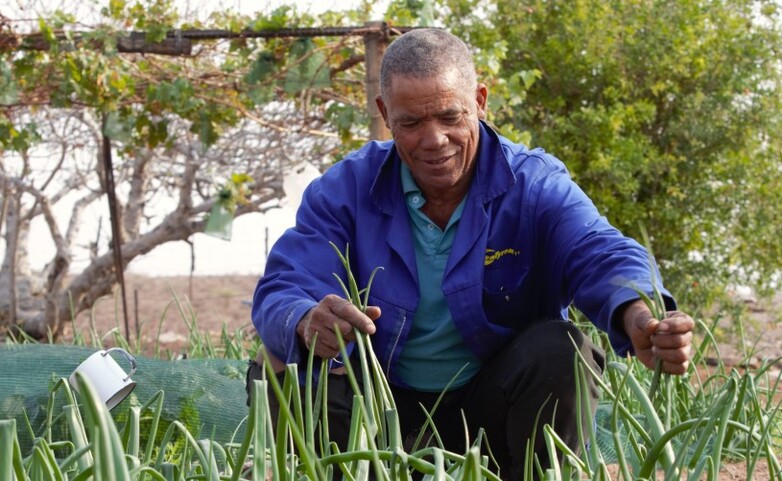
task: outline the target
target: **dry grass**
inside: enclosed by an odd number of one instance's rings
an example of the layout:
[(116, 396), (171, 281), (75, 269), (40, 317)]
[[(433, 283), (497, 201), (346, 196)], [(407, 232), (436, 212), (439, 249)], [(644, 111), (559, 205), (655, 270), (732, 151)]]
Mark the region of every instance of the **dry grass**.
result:
[[(158, 335), (161, 347), (175, 352), (185, 344), (191, 329), (190, 323), (194, 312), (198, 331), (218, 335), (225, 324), (230, 332), (240, 329), (246, 330), (249, 336), (255, 333), (251, 323), (249, 302), (252, 297), (257, 280), (256, 276), (205, 276), (153, 277), (126, 275), (128, 319), (132, 339), (136, 339), (137, 325), (141, 335), (144, 352), (151, 353)], [(80, 313), (64, 335), (62, 341), (67, 342), (73, 338), (74, 329), (89, 339), (91, 318), (94, 318), (96, 330), (101, 337), (116, 327), (125, 335), (125, 329), (119, 292), (118, 288), (115, 295), (106, 297), (99, 301), (93, 310)], [(174, 299), (179, 300), (186, 314), (183, 319)]]

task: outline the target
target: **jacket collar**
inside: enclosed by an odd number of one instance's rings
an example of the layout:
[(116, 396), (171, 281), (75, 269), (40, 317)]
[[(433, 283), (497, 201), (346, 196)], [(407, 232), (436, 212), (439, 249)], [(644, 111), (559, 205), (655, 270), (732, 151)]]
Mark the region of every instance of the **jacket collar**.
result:
[[(511, 169), (504, 145), (508, 140), (501, 137), (483, 121), (479, 121), (480, 137), (476, 168), (469, 192), (468, 197), (478, 198), (482, 203), (486, 203), (506, 192), (517, 181)], [(395, 210), (397, 202), (404, 202), (400, 174), (400, 166), (401, 160), (393, 143), (381, 165), (370, 189), (370, 196), (374, 204), (383, 212), (391, 215)]]

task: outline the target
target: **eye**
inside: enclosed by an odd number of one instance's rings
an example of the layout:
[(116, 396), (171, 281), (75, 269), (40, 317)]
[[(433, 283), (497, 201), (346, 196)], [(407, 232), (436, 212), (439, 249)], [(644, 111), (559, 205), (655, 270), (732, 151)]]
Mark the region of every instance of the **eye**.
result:
[(449, 125), (454, 125), (458, 123), (461, 119), (461, 117), (457, 115), (447, 115), (449, 116), (442, 117), (441, 120), (444, 124)]

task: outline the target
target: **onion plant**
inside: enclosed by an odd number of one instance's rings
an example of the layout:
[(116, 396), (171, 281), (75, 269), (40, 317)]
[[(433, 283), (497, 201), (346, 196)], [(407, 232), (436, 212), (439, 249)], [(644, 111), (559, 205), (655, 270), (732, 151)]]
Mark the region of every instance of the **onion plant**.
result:
[[(314, 382), (328, 375), (326, 362), (317, 368), (311, 353), (301, 374), (298, 366), (288, 365), (281, 382), (267, 367), (265, 379), (254, 382), (243, 436), (223, 443), (193, 435), (183, 420), (161, 425), (164, 391), (160, 391), (141, 405), (132, 407), (121, 422), (100, 402), (88, 379), (78, 376), (79, 395), (74, 394), (65, 378), (52, 384), (44, 432), (37, 432), (31, 450), (21, 452), (17, 431), (33, 429), (14, 419), (0, 421), (0, 478), (4, 481), (104, 481), (192, 481), (385, 480), (501, 480), (486, 454), (482, 432), (463, 454), (444, 450), (428, 412), (428, 427), (435, 433), (433, 444), (423, 444), (419, 438), (410, 450), (401, 439), (399, 421), (390, 387), (374, 355), (369, 337), (356, 332), (355, 354), (360, 372), (347, 371), (354, 393), (348, 448), (342, 451), (328, 435), (327, 382)], [(742, 372), (722, 364), (707, 372), (704, 353), (717, 347), (708, 325), (700, 321), (699, 328), (706, 333), (686, 374), (665, 380), (654, 393), (654, 373), (632, 358), (619, 358), (609, 352), (605, 373), (595, 373), (582, 358), (577, 358), (577, 387), (584, 400), (581, 409), (588, 409), (585, 378), (593, 375), (602, 392), (596, 423), (580, 435), (579, 449), (568, 448), (549, 425), (542, 426), (550, 459), (561, 458), (561, 464), (541, 473), (532, 454), (528, 453), (525, 479), (578, 480), (653, 480), (716, 480), (726, 460), (741, 460), (747, 469), (742, 478), (752, 480), (760, 460), (766, 460), (767, 478), (782, 480), (776, 442), (780, 437), (780, 375), (771, 369), (779, 360), (768, 361), (756, 369)], [(365, 310), (374, 273), (365, 289), (359, 289), (350, 271), (349, 250), (344, 255), (335, 247), (346, 270), (346, 281), (339, 280), (347, 298)], [(200, 356), (226, 355), (248, 357), (243, 338), (234, 339), (224, 330), (223, 341), (234, 346), (197, 346)], [(605, 335), (584, 323), (584, 329), (596, 343), (605, 344)], [(277, 397), (279, 412), (271, 413), (271, 396)], [(190, 341), (204, 343), (203, 338), (193, 334)], [(64, 423), (68, 429), (54, 430), (56, 423)], [(349, 355), (342, 341), (342, 358)], [(176, 385), (167, 395), (176, 395)], [(300, 373), (307, 382), (299, 383)], [(58, 395), (65, 401), (53, 402)]]

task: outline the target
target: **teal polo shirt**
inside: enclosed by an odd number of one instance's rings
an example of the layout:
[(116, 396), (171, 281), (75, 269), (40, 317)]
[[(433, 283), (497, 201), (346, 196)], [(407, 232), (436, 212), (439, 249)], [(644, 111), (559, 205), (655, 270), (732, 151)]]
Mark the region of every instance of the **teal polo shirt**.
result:
[(420, 290), (420, 301), (413, 319), (411, 331), (398, 360), (398, 372), (401, 378), (409, 387), (420, 391), (441, 392), (461, 368), (465, 367), (450, 387), (454, 388), (464, 386), (480, 369), (481, 363), (466, 346), (451, 317), (441, 286), (444, 272), (465, 202), (464, 198), (452, 215), (444, 232), (420, 210), (426, 202), (408, 167), (402, 162), (401, 175), (402, 185), (405, 196), (413, 238)]

